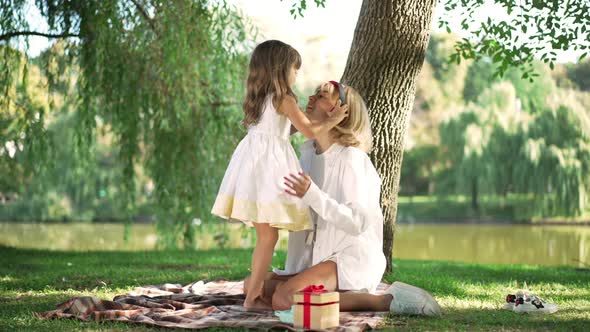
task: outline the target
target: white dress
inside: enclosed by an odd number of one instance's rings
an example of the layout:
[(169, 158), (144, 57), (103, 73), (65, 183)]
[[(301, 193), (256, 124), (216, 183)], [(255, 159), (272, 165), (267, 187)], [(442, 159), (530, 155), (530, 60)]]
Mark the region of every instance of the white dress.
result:
[(291, 173), (296, 173), (301, 170), (296, 154), (289, 140), (291, 123), (287, 117), (278, 113), (272, 103), (272, 96), (268, 95), (262, 108), (263, 112), (258, 123), (250, 127), (247, 134), (240, 142), (233, 154), (226, 171), (213, 207), (211, 213), (220, 217), (230, 220), (239, 220), (251, 227), (253, 222), (260, 223), (267, 223), (274, 227), (294, 231), (312, 229), (312, 225), (308, 207), (301, 199), (285, 193), (284, 177)]
[(301, 164), (304, 171), (308, 173), (314, 181), (302, 199), (310, 205), (316, 227), (315, 237), (312, 231), (290, 232), (289, 237), (287, 258), (284, 270), (274, 270), (278, 274), (296, 274), (314, 265), (329, 260), (333, 261), (337, 264), (338, 284), (339, 290), (350, 290), (374, 292), (380, 282), (386, 267), (386, 262), (382, 247), (383, 243), (383, 218), (379, 202), (381, 180), (366, 153), (354, 147), (346, 147), (336, 143), (322, 154), (316, 154), (312, 141), (306, 141), (301, 148)]

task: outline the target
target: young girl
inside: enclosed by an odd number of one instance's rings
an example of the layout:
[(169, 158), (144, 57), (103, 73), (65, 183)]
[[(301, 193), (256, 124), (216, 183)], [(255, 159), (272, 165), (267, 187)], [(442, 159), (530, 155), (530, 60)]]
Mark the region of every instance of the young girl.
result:
[(253, 52), (249, 66), (249, 75), (247, 81), (247, 94), (243, 104), (244, 116), (243, 124), (248, 130), (246, 137), (240, 142), (231, 159), (212, 210), (212, 214), (228, 219), (235, 219), (255, 228), (257, 237), (252, 259), (250, 285), (244, 304), (245, 308), (268, 307), (269, 303), (264, 303), (261, 297), (264, 278), (272, 260), (273, 251), (277, 241), (279, 228), (295, 231), (311, 229), (312, 225), (307, 206), (299, 198), (286, 194), (285, 188), (280, 180), (285, 172), (297, 173), (300, 169), (297, 157), (289, 141), (291, 125), (309, 139), (313, 139), (318, 135), (327, 131), (346, 117), (347, 107), (336, 104), (330, 113), (330, 117), (321, 123), (311, 121), (299, 110), (292, 88), (295, 82), (301, 63), (300, 55), (294, 48), (278, 40), (269, 40), (258, 45)]

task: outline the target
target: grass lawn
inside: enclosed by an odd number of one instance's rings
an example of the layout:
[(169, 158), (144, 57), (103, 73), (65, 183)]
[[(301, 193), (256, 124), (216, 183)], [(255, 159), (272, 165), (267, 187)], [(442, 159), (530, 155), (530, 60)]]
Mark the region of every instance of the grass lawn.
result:
[[(125, 330), (142, 331), (165, 330), (121, 323), (90, 323), (73, 320), (58, 320), (46, 321), (36, 319), (31, 313), (54, 309), (55, 305), (73, 296), (90, 295), (108, 299), (142, 285), (169, 283), (185, 284), (200, 279), (225, 278), (235, 280), (246, 276), (251, 250), (233, 249), (188, 252), (178, 251), (119, 252), (58, 252), (0, 247), (0, 330), (55, 331), (113, 331)], [(481, 265), (426, 261), (397, 260), (395, 273), (385, 276), (388, 282), (399, 280), (425, 288), (431, 291), (443, 307), (444, 315), (438, 318), (402, 317), (390, 316), (384, 329), (407, 330), (535, 330), (590, 331), (590, 271), (566, 267), (556, 267)], [(524, 285), (560, 306), (560, 310), (554, 315), (520, 315), (499, 309), (507, 292)], [(275, 258), (275, 264), (284, 261), (284, 252), (279, 252)]]

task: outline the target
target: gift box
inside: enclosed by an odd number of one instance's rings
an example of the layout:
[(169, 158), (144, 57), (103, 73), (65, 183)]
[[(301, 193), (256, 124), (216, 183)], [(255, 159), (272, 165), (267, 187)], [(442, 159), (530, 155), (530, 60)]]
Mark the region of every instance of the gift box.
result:
[(314, 329), (325, 329), (339, 326), (339, 292), (329, 292), (321, 285), (311, 285), (294, 295), (294, 303), (293, 307), (294, 317), (293, 324), (295, 328)]

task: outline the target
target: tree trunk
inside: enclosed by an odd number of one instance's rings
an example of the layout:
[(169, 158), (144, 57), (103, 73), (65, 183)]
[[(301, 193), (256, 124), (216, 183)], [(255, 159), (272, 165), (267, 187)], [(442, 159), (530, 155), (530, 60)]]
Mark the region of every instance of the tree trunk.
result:
[(384, 241), (383, 248), (387, 261), (387, 271), (392, 271), (393, 242), (397, 208), (397, 199), (405, 136), (415, 96), (416, 80), (424, 60), (436, 0), (364, 0), (360, 12), (342, 81), (358, 90), (367, 102), (372, 126), (374, 147), (371, 158), (382, 180), (381, 204), (384, 215)]

